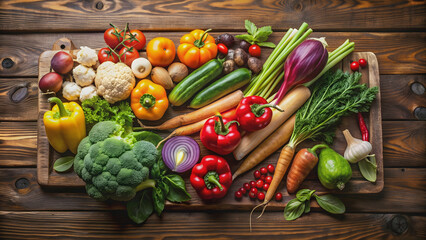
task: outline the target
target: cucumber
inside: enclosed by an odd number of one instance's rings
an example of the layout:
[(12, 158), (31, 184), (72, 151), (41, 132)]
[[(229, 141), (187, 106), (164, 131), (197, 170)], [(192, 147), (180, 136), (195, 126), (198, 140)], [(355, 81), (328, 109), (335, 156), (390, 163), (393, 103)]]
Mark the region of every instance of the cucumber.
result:
[(172, 105), (176, 106), (180, 106), (190, 99), (194, 95), (201, 89), (221, 74), (223, 69), (223, 60), (219, 59), (212, 59), (194, 71), (186, 77), (178, 84), (175, 86), (169, 95), (169, 101)]
[(251, 78), (251, 71), (246, 68), (240, 68), (226, 75), (218, 80), (214, 82), (209, 86), (200, 92), (194, 97), (189, 106), (191, 108), (200, 108), (226, 95), (227, 94), (236, 90), (247, 84)]

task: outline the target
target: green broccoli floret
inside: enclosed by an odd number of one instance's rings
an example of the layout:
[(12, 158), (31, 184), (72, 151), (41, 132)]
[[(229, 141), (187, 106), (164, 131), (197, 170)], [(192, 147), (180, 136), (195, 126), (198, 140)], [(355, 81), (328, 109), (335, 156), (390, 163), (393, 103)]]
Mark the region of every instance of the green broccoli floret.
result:
[(135, 195), (137, 191), (149, 187), (155, 187), (155, 181), (149, 178), (150, 169), (158, 158), (158, 152), (156, 148), (152, 143), (145, 141), (137, 141), (133, 132), (126, 132), (118, 123), (111, 121), (104, 121), (94, 125), (87, 137), (82, 140), (79, 146), (74, 162), (74, 170), (86, 183), (86, 191), (90, 197), (100, 200), (105, 200), (110, 198), (115, 200), (124, 201), (132, 199)]

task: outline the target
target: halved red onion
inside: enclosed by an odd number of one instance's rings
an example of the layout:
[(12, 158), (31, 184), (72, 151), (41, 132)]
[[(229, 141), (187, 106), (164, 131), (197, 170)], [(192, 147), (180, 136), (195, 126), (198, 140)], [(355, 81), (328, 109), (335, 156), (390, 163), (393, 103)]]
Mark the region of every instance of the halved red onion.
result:
[(197, 142), (193, 139), (189, 137), (185, 136), (176, 136), (167, 141), (164, 145), (162, 151), (162, 157), (165, 164), (169, 169), (175, 172), (181, 173), (186, 171), (190, 169), (198, 162), (200, 155), (200, 148)]

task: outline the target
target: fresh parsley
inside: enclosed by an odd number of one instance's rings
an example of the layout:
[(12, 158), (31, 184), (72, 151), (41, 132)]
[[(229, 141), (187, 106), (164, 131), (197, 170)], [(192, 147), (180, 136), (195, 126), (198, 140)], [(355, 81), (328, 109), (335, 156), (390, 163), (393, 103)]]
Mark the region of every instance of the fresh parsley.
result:
[(248, 34), (238, 35), (235, 37), (244, 40), (250, 43), (251, 44), (256, 44), (262, 47), (264, 47), (275, 48), (276, 46), (274, 43), (270, 42), (266, 42), (269, 36), (269, 35), (273, 33), (271, 26), (264, 26), (260, 28), (257, 28), (255, 24), (249, 20), (245, 20), (245, 27), (247, 30)]

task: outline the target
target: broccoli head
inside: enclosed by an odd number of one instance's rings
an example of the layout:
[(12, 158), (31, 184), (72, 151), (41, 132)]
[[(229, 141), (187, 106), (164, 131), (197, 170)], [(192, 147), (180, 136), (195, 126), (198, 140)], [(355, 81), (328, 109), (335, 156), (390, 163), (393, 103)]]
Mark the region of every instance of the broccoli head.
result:
[(154, 144), (146, 141), (136, 141), (135, 134), (138, 133), (126, 132), (118, 123), (111, 121), (104, 121), (94, 125), (87, 137), (80, 142), (74, 162), (74, 169), (78, 176), (86, 182), (86, 191), (90, 197), (100, 200), (106, 200), (110, 198), (114, 200), (127, 201), (133, 198), (138, 190), (148, 187), (155, 187), (155, 181), (149, 179), (150, 169), (158, 158), (158, 152)]

